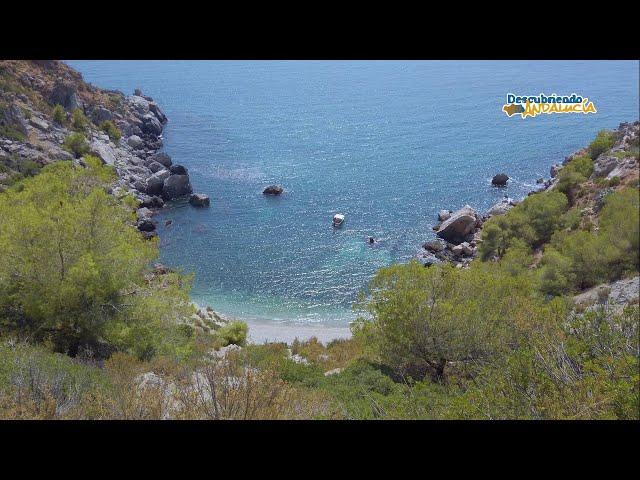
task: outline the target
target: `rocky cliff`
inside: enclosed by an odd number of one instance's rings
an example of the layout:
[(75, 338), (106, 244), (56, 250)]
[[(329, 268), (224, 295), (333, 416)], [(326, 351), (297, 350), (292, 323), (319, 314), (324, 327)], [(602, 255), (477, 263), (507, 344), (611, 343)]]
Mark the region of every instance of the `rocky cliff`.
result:
[(57, 160), (71, 160), (81, 165), (83, 155), (94, 155), (115, 169), (118, 179), (111, 191), (117, 195), (130, 191), (140, 203), (139, 228), (148, 237), (155, 235), (155, 226), (149, 217), (153, 209), (161, 208), (166, 201), (192, 194), (192, 188), (186, 168), (174, 164), (169, 156), (162, 152), (162, 134), (167, 118), (155, 101), (138, 90), (129, 96), (117, 91), (98, 88), (85, 82), (80, 74), (61, 61), (0, 61), (0, 192), (17, 179), (37, 172), (40, 167)]

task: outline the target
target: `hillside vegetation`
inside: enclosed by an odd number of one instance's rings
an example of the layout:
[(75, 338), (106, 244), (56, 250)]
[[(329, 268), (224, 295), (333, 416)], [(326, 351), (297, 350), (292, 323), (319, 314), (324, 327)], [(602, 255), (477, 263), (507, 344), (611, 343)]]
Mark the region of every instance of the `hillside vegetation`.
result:
[[(355, 304), (360, 316), (353, 326), (353, 338), (323, 344), (314, 339), (283, 344), (246, 345), (246, 325), (240, 323), (218, 324), (189, 301), (189, 277), (152, 263), (158, 255), (157, 239), (146, 240), (135, 226), (138, 201), (128, 193), (113, 194), (114, 169), (82, 150), (82, 142), (69, 140), (67, 147), (75, 158), (39, 166), (33, 175), (15, 175), (0, 196), (0, 376), (0, 418), (177, 419), (459, 419), (638, 419), (640, 409), (639, 346), (639, 310), (637, 296), (615, 303), (616, 281), (638, 277), (640, 208), (637, 169), (637, 137), (621, 139), (618, 132), (602, 132), (587, 149), (567, 161), (550, 189), (531, 195), (503, 215), (492, 216), (483, 227), (478, 259), (463, 269), (445, 263), (426, 266), (414, 261), (381, 269)], [(593, 303), (576, 306), (572, 296), (601, 283), (610, 285)], [(635, 162), (636, 166), (610, 178), (601, 175), (605, 158), (613, 169)], [(85, 120), (77, 113), (70, 120), (79, 131)], [(105, 124), (108, 136), (118, 134)]]

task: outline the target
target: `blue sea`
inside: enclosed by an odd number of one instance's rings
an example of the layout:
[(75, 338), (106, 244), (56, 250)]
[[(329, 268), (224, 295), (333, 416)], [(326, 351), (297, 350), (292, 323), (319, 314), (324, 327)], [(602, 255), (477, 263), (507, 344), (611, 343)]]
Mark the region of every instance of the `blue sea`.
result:
[[(519, 199), (534, 187), (537, 178), (548, 178), (550, 166), (591, 141), (599, 130), (638, 119), (639, 62), (633, 61), (146, 61), (68, 61), (96, 86), (132, 93), (136, 87), (156, 99), (169, 118), (164, 135), (164, 147), (176, 163), (188, 167), (194, 190), (211, 196), (211, 208), (201, 210), (180, 203), (160, 214), (161, 262), (195, 273), (191, 297), (225, 314), (246, 320), (274, 324), (344, 326), (353, 318), (352, 302), (379, 268), (416, 257), (425, 241), (435, 238), (432, 230), (439, 209), (456, 209), (468, 204), (483, 212), (505, 195)], [(584, 95), (596, 104), (597, 114), (542, 115), (534, 118), (507, 117), (501, 109), (508, 93), (535, 95), (539, 94)], [(491, 188), (489, 179), (500, 171), (512, 177), (506, 190)], [(264, 187), (275, 182), (285, 188), (283, 196), (271, 199), (260, 194)], [(333, 229), (330, 222), (335, 213), (346, 214), (344, 228)], [(378, 239), (373, 246), (366, 244), (368, 235)]]

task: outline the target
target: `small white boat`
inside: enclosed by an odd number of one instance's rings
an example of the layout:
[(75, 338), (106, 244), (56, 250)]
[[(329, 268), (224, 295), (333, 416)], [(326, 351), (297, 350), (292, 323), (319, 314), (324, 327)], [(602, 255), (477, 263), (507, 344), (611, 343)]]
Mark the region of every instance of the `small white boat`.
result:
[(342, 214), (335, 214), (333, 218), (333, 225), (334, 227), (338, 227), (342, 225), (345, 219), (345, 216)]

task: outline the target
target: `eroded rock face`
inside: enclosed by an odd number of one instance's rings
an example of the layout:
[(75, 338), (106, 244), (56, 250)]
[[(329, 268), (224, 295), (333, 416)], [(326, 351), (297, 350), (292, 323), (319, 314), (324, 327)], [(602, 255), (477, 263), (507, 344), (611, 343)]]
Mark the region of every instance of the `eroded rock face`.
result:
[(263, 190), (263, 194), (268, 195), (279, 195), (283, 193), (283, 189), (281, 186), (275, 185), (270, 185)]
[(463, 208), (451, 214), (451, 217), (442, 223), (436, 233), (438, 237), (442, 238), (452, 243), (458, 244), (463, 242), (468, 235), (473, 233), (475, 227), (478, 220), (477, 214), (473, 208), (466, 204)]
[(170, 200), (188, 195), (192, 193), (192, 187), (190, 183), (188, 175), (172, 175), (164, 181), (164, 185), (162, 191), (162, 198), (165, 200)]
[(618, 166), (619, 161), (615, 156), (611, 155), (600, 155), (593, 165), (594, 169), (592, 174), (596, 177), (605, 177)]
[(55, 84), (49, 97), (49, 102), (53, 105), (59, 104), (68, 111), (72, 111), (79, 107), (79, 103), (75, 87), (72, 83), (59, 82)]
[(0, 116), (0, 125), (5, 126), (11, 127), (19, 132), (24, 135), (28, 135), (28, 128), (27, 123), (21, 110), (17, 106), (12, 104), (8, 108), (4, 110)]

